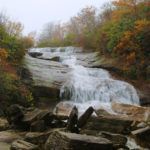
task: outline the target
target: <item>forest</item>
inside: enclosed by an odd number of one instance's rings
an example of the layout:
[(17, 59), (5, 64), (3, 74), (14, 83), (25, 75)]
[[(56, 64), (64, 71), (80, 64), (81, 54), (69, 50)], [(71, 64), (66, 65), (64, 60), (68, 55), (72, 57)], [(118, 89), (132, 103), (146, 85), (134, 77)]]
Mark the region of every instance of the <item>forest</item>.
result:
[(77, 15), (72, 17), (69, 22), (65, 23), (53, 23), (53, 22), (46, 24), (43, 30), (38, 39), (38, 47), (59, 46), (66, 46), (70, 45), (84, 47), (85, 50), (99, 51), (101, 57), (101, 55), (107, 56), (106, 57), (115, 59), (117, 62), (121, 62), (121, 66), (125, 75), (133, 79), (143, 78), (148, 80), (149, 72), (149, 67), (150, 43), (150, 2), (147, 0), (118, 0), (108, 3), (103, 6), (101, 10), (94, 7), (87, 7), (82, 9)]

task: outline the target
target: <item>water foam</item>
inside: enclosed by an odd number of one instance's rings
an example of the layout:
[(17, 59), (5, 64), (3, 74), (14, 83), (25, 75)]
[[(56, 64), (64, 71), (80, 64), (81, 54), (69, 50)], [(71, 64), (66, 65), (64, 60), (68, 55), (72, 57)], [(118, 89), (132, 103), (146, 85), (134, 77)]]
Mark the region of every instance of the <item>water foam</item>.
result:
[(60, 47), (58, 48), (41, 48), (31, 49), (30, 52), (42, 52), (44, 58), (51, 58), (57, 56), (60, 58), (60, 63), (67, 65), (71, 70), (71, 71), (67, 80), (63, 85), (60, 90), (60, 95), (61, 99), (67, 101), (76, 105), (82, 110), (85, 110), (87, 107), (92, 106), (96, 108), (106, 108), (110, 110), (111, 108), (111, 103), (112, 101), (129, 104), (133, 104), (138, 105), (139, 103), (139, 98), (135, 89), (133, 86), (126, 82), (118, 80), (114, 80), (109, 73), (109, 72), (103, 69), (95, 68), (88, 68), (78, 64), (78, 59), (77, 61), (76, 55), (78, 52), (78, 56), (82, 50), (80, 48), (70, 47)]

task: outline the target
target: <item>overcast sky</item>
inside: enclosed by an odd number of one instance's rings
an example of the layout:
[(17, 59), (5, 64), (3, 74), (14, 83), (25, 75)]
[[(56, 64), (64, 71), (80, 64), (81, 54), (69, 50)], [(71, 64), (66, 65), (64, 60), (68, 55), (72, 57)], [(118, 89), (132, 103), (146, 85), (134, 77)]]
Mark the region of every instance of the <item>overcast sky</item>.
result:
[(0, 12), (2, 11), (6, 12), (7, 15), (16, 20), (21, 22), (24, 26), (24, 33), (26, 34), (32, 31), (35, 31), (40, 32), (44, 24), (45, 24), (52, 21), (56, 22), (58, 21), (65, 22), (69, 20), (69, 18), (77, 14), (80, 10), (86, 6), (92, 5), (98, 7), (96, 8), (100, 8), (105, 2), (111, 1), (109, 0), (0, 0)]

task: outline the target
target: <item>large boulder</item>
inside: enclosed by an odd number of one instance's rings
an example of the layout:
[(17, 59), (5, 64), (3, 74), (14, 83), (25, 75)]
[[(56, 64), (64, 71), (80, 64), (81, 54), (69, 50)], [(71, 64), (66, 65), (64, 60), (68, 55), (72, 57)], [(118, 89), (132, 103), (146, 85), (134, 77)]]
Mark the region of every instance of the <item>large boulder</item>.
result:
[(86, 125), (82, 128), (85, 129), (90, 130), (105, 131), (115, 133), (122, 133), (126, 134), (130, 133), (130, 129), (132, 122), (132, 120), (130, 120), (122, 118), (116, 116), (106, 117), (102, 116), (104, 117), (98, 117), (92, 116), (88, 121)]
[(13, 142), (10, 149), (13, 150), (39, 150), (38, 146), (22, 140), (17, 140)]
[(69, 103), (63, 102), (61, 102), (57, 104), (53, 111), (53, 113), (57, 119), (64, 120), (68, 119), (70, 115), (74, 108), (74, 105)]
[(94, 108), (93, 107), (90, 107), (79, 117), (78, 122), (78, 127), (81, 128), (86, 124), (89, 118), (90, 118), (94, 111)]
[(55, 61), (59, 62), (60, 61), (60, 57), (58, 56), (57, 56), (50, 58), (51, 61)]
[(115, 149), (120, 148), (124, 148), (127, 142), (127, 137), (125, 135), (113, 133), (102, 131), (98, 132), (100, 131), (94, 130), (81, 130), (80, 134), (92, 135), (93, 136), (105, 138), (111, 141), (113, 145), (114, 150)]
[(25, 114), (23, 120), (22, 118), (22, 123), (28, 127), (29, 129), (31, 126), (31, 130), (34, 131), (43, 131), (45, 130), (47, 125), (48, 125), (52, 122), (53, 118), (53, 117), (50, 112), (45, 110), (41, 110), (36, 108), (37, 109), (35, 109), (31, 111), (27, 111)]
[(124, 118), (126, 115), (126, 118), (130, 118), (132, 120), (141, 122), (144, 121), (149, 122), (150, 120), (150, 107), (146, 107), (136, 106), (128, 104), (122, 104), (113, 102), (112, 105), (112, 107), (113, 111), (114, 111), (119, 114), (122, 115), (124, 115)]
[(70, 114), (67, 124), (67, 130), (68, 130), (74, 133), (78, 133), (78, 129), (77, 125), (78, 121), (78, 108), (77, 110), (76, 106), (74, 106)]
[(90, 149), (97, 150), (101, 150), (99, 149), (106, 150), (112, 150), (112, 143), (108, 140), (104, 138), (97, 137), (91, 136), (83, 135), (72, 133), (68, 133), (60, 131), (55, 131), (51, 133), (45, 145), (45, 150), (55, 149), (60, 150), (67, 150), (71, 149), (76, 150), (92, 150)]
[[(38, 59), (28, 56), (30, 55), (25, 55), (24, 61), (26, 65), (26, 67), (30, 72), (32, 75), (34, 84), (33, 86), (41, 88), (46, 87), (49, 89), (53, 89), (60, 90), (61, 86), (67, 81), (69, 74), (69, 73), (71, 69), (67, 66), (62, 64), (62, 63), (54, 61), (50, 61), (52, 62), (46, 60)], [(48, 92), (51, 93), (51, 92), (52, 91)]]

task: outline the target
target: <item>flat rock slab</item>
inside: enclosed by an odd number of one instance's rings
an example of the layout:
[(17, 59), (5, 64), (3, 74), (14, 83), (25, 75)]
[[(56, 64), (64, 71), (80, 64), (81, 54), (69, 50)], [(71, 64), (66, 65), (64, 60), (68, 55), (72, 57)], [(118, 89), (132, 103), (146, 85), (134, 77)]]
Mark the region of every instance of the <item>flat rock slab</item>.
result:
[(45, 145), (45, 150), (50, 150), (52, 149), (63, 150), (61, 149), (66, 150), (98, 150), (102, 149), (103, 150), (112, 150), (112, 143), (108, 140), (107, 139), (93, 136), (82, 135), (80, 134), (68, 133), (60, 131), (55, 131), (51, 133)]
[(67, 67), (69, 66), (64, 65), (59, 62), (44, 60), (31, 57), (28, 55), (26, 55), (24, 59), (26, 66), (26, 67), (31, 73), (33, 78), (34, 84), (35, 86), (44, 87), (49, 87), (59, 89), (68, 78), (68, 73), (70, 72), (70, 68)]
[(100, 137), (110, 140), (113, 144), (114, 149), (119, 148), (125, 147), (126, 143), (127, 143), (127, 139), (125, 135), (120, 134), (116, 134), (108, 132), (102, 131), (101, 132), (94, 130), (81, 130), (80, 134), (92, 135), (93, 136)]
[(90, 118), (87, 123), (83, 128), (84, 129), (90, 130), (105, 131), (115, 133), (128, 133), (131, 125), (132, 123), (132, 121), (130, 120), (128, 120), (116, 117), (117, 116), (113, 117), (114, 116), (110, 117), (94, 117), (94, 116)]
[(122, 104), (113, 102), (112, 105), (112, 107), (113, 111), (114, 111), (119, 114), (122, 115), (124, 115), (124, 118), (126, 114), (126, 118), (136, 121), (142, 122), (143, 121), (149, 122), (150, 120), (150, 107), (144, 107), (132, 105), (126, 104)]
[(25, 141), (21, 140), (17, 140), (13, 142), (10, 149), (13, 150), (39, 150), (38, 146), (35, 145)]
[(22, 118), (22, 122), (30, 124), (38, 120), (44, 120), (44, 121), (48, 118), (49, 120), (48, 116), (50, 112), (46, 110), (41, 110), (37, 108), (31, 111), (29, 111), (25, 114), (23, 120)]

